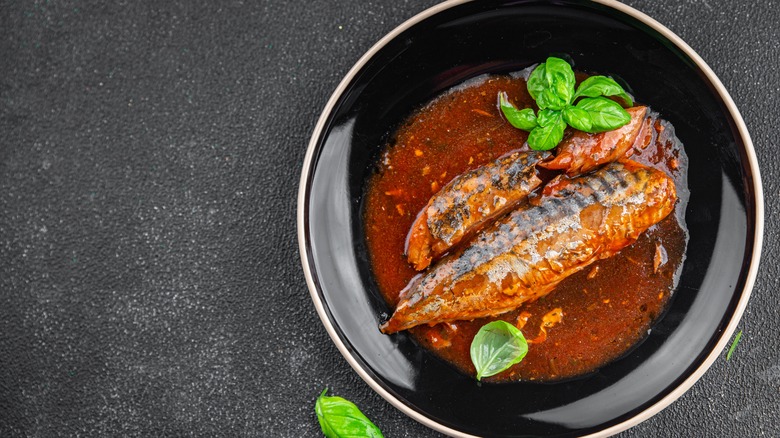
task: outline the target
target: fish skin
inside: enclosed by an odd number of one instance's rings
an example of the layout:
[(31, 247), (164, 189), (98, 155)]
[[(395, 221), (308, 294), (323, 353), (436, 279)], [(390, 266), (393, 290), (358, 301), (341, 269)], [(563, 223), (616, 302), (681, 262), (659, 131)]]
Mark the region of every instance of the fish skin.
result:
[(527, 204), (501, 219), (475, 236), (469, 245), (444, 258), (428, 271), (416, 277), (401, 293), (400, 300), (392, 317), (379, 328), (388, 334), (419, 325), (487, 317), (511, 311), (526, 302), (540, 297), (552, 291), (559, 282), (597, 260), (609, 257), (635, 241), (646, 229), (665, 218), (674, 208), (676, 197), (674, 182), (662, 171), (627, 162), (610, 164), (591, 174), (560, 182), (548, 193), (542, 195), (539, 205)]
[(432, 197), (426, 206), (421, 210), (411, 228), (406, 240), (405, 251), (409, 262), (418, 270), (423, 270), (442, 255), (479, 229), (482, 224), (511, 210), (521, 202), (536, 188), (543, 183), (536, 174), (536, 164), (551, 157), (551, 153), (544, 151), (510, 153), (488, 164), (469, 171), (457, 176)]
[(625, 109), (631, 116), (631, 120), (628, 124), (611, 131), (593, 134), (580, 131), (575, 131), (568, 137), (564, 139), (558, 147), (555, 158), (539, 165), (548, 169), (565, 171), (567, 175), (572, 176), (586, 173), (604, 164), (617, 160), (625, 155), (628, 150), (632, 147), (638, 136), (648, 111), (646, 106), (637, 106)]

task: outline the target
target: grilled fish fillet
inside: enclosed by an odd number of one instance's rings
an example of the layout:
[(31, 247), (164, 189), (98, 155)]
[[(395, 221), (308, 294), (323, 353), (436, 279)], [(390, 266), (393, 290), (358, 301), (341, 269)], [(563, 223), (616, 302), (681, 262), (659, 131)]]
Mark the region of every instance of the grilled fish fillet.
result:
[(409, 262), (418, 270), (425, 269), (429, 264), (477, 230), (484, 223), (513, 209), (542, 183), (535, 172), (537, 163), (552, 156), (548, 151), (539, 152), (516, 152), (500, 158), (491, 163), (464, 173), (456, 177), (433, 196), (425, 207), (421, 210), (411, 228), (407, 238), (405, 251)]
[(627, 124), (614, 130), (595, 134), (591, 134), (580, 131), (576, 131), (559, 145), (554, 159), (541, 164), (542, 167), (555, 170), (563, 170), (570, 176), (584, 174), (606, 163), (618, 160), (632, 147), (640, 131), (647, 113), (647, 107), (638, 106), (626, 109), (631, 116), (631, 121)]
[(478, 233), (469, 245), (444, 258), (427, 272), (415, 278), (402, 292), (395, 313), (380, 329), (385, 333), (392, 333), (419, 325), (477, 318), (496, 315), (515, 309), (525, 302), (547, 294), (562, 280), (597, 260), (609, 257), (635, 241), (642, 232), (668, 215), (673, 209), (676, 199), (674, 182), (663, 172), (629, 162), (612, 163), (589, 175), (557, 182), (552, 190), (542, 194), (539, 205), (525, 205)]

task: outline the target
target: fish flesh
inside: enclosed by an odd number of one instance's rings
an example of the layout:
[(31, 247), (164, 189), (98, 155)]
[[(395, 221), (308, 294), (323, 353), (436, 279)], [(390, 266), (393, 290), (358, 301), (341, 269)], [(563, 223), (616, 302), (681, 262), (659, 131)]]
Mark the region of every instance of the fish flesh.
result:
[(564, 139), (558, 147), (556, 157), (540, 165), (552, 170), (564, 170), (568, 176), (580, 175), (588, 172), (604, 164), (617, 160), (625, 155), (628, 150), (632, 147), (638, 136), (647, 114), (647, 106), (638, 106), (626, 109), (632, 118), (629, 123), (615, 130), (593, 134), (580, 131), (575, 131), (568, 137)]
[(420, 211), (407, 236), (405, 251), (409, 262), (418, 270), (426, 269), (431, 263), (481, 227), (485, 223), (513, 209), (543, 182), (537, 176), (536, 164), (551, 157), (551, 153), (544, 151), (534, 152), (517, 152), (506, 155), (486, 165), (474, 169), (457, 176), (432, 197), (424, 208)]
[(674, 182), (664, 172), (630, 162), (612, 163), (589, 175), (556, 182), (554, 190), (543, 194), (538, 205), (525, 205), (480, 232), (469, 245), (444, 258), (428, 271), (412, 280), (400, 295), (400, 301), (392, 317), (381, 328), (384, 333), (392, 333), (419, 325), (470, 319), (496, 315), (513, 310), (525, 302), (546, 295), (563, 279), (598, 260), (612, 256), (635, 241), (646, 229), (662, 220), (673, 210), (676, 199)]
[(478, 233), (468, 245), (446, 256), (426, 272), (415, 277), (400, 294), (400, 301), (393, 315), (380, 329), (385, 333), (392, 333), (419, 325), (471, 319), (496, 315), (510, 311), (529, 301), (550, 293), (560, 281), (600, 259), (610, 257), (635, 241), (641, 233), (667, 216), (674, 208), (676, 197), (674, 181), (663, 172), (630, 161), (625, 163), (611, 163), (593, 173), (581, 177), (558, 179), (551, 190), (543, 191), (537, 206), (527, 203)]

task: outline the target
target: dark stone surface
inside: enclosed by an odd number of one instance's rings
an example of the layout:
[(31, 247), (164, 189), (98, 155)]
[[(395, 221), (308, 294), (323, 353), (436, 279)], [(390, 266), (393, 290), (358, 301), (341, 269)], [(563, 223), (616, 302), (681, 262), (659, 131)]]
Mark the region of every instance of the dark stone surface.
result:
[[(440, 436), (404, 416), (378, 396), (354, 373), (330, 341), (309, 299), (298, 256), (295, 220), (298, 180), (305, 150), (319, 112), (343, 75), (375, 41), (434, 1), (165, 2), (0, 1), (0, 436), (320, 436), (312, 404), (324, 386), (356, 402), (389, 437)], [(627, 2), (664, 23), (702, 55), (730, 91), (750, 129), (763, 171), (767, 216), (763, 264), (750, 303), (740, 326), (745, 335), (731, 360), (719, 359), (701, 381), (669, 408), (621, 436), (780, 436), (780, 314), (777, 307), (780, 167), (773, 161), (780, 59), (780, 10), (771, 2), (737, 2), (726, 0), (634, 0)]]

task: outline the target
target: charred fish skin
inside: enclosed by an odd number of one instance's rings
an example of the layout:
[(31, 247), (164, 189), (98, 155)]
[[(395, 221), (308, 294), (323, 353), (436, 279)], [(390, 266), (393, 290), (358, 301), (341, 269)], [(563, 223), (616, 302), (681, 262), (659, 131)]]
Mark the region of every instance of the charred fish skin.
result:
[(492, 316), (511, 311), (526, 302), (550, 293), (560, 281), (599, 259), (609, 257), (635, 241), (641, 233), (670, 214), (676, 201), (674, 182), (663, 172), (631, 163), (611, 163), (598, 171), (557, 184), (553, 190), (543, 195), (539, 205), (527, 205), (511, 213), (478, 234), (468, 246), (444, 258), (425, 274), (416, 278), (402, 292), (400, 301), (390, 320), (380, 327), (384, 333), (392, 333), (419, 325)]
[(429, 264), (473, 233), (484, 223), (514, 208), (542, 183), (536, 174), (536, 164), (552, 156), (548, 151), (538, 152), (515, 152), (500, 158), (488, 164), (459, 175), (434, 195), (418, 215), (407, 237), (405, 252), (410, 263), (418, 270), (424, 270)]
[(627, 124), (614, 130), (595, 134), (591, 134), (580, 131), (576, 131), (568, 137), (558, 146), (556, 157), (542, 164), (543, 167), (553, 170), (564, 170), (568, 176), (582, 175), (606, 163), (615, 161), (624, 156), (634, 144), (644, 123), (645, 118), (648, 112), (648, 108), (644, 106), (637, 106), (625, 109), (631, 116), (631, 121)]

